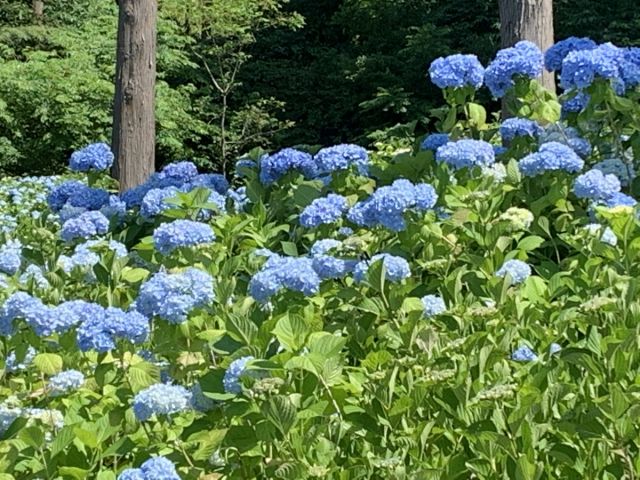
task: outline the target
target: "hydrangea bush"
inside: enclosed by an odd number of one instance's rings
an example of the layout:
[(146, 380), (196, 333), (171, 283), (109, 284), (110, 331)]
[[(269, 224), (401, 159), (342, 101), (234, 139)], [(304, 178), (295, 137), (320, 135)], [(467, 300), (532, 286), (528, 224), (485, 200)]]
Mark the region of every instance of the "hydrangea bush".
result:
[[(120, 195), (105, 174), (114, 159), (106, 144), (91, 145), (71, 155), (69, 174), (59, 178), (2, 179), (0, 189), (0, 479), (176, 480), (181, 479), (440, 479), (637, 478), (640, 467), (638, 406), (640, 293), (640, 224), (635, 199), (640, 193), (635, 175), (640, 157), (640, 56), (637, 50), (572, 37), (543, 52), (527, 41), (501, 51), (486, 67), (470, 54), (439, 58), (429, 68), (430, 79), (443, 90), (445, 106), (433, 112), (438, 130), (415, 141), (415, 150), (371, 152), (349, 143), (315, 150), (255, 151), (238, 161), (234, 177), (200, 172), (187, 160), (167, 165), (138, 187)], [(484, 86), (509, 109), (510, 119), (499, 123), (474, 99)], [(535, 79), (544, 69), (555, 72), (563, 89), (559, 96), (544, 90)]]

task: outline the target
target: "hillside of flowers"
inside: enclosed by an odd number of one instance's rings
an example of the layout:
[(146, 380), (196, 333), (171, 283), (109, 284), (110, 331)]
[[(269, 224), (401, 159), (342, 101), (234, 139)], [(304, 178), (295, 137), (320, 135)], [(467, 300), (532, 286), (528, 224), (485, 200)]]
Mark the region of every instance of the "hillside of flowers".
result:
[[(355, 145), (251, 153), (238, 161), (232, 178), (201, 172), (188, 160), (168, 164), (135, 189), (120, 194), (107, 173), (114, 160), (108, 145), (97, 143), (72, 153), (68, 173), (60, 177), (5, 178), (0, 190), (0, 480), (37, 479), (156, 480), (199, 479), (635, 479), (640, 473), (640, 224), (634, 196), (640, 192), (635, 173), (640, 155), (640, 50), (569, 37), (543, 53), (529, 41), (501, 50), (486, 68), (471, 54), (436, 59), (429, 68), (430, 80), (443, 90), (444, 106), (431, 112), (438, 130), (405, 150), (382, 145), (372, 152)], [(503, 120), (474, 100), (484, 88), (509, 112)], [(557, 72), (560, 95), (544, 90), (536, 80), (544, 69)]]

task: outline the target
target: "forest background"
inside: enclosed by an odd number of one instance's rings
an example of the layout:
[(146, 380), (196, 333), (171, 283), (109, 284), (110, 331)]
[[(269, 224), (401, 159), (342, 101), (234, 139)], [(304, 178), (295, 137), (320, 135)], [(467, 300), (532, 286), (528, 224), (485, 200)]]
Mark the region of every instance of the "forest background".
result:
[[(405, 145), (430, 130), (431, 111), (441, 103), (441, 92), (427, 80), (427, 69), (433, 58), (459, 52), (475, 53), (485, 65), (500, 46), (498, 0), (461, 0), (454, 2), (438, 0), (215, 0), (161, 0), (159, 5), (157, 111), (157, 164), (179, 159), (191, 159), (203, 168), (226, 171), (239, 155), (257, 147), (271, 150), (293, 145), (329, 145), (347, 141), (371, 147), (378, 143)], [(42, 12), (35, 12), (31, 0), (0, 0), (0, 172), (12, 174), (52, 174), (63, 170), (70, 152), (91, 142), (111, 139), (118, 5), (112, 0), (44, 0)], [(597, 42), (610, 41), (620, 45), (640, 45), (640, 11), (635, 0), (554, 0), (555, 39), (588, 34)]]

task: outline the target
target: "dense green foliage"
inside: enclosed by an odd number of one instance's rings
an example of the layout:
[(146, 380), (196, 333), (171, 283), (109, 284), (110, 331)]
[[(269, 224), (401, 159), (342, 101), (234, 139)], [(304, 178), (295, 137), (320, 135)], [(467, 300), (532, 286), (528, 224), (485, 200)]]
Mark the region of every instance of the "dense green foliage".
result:
[[(158, 162), (162, 163), (179, 158), (191, 158), (204, 167), (223, 167), (239, 154), (258, 146), (270, 148), (293, 144), (330, 144), (349, 140), (365, 145), (393, 137), (404, 139), (433, 128), (428, 121), (430, 109), (438, 105), (438, 93), (426, 80), (426, 66), (437, 56), (467, 50), (486, 62), (499, 43), (497, 0), (462, 0), (456, 3), (431, 0), (322, 0), (317, 2), (272, 0), (260, 2), (226, 0), (213, 2), (165, 0), (159, 6)], [(0, 6), (0, 168), (16, 173), (59, 171), (72, 149), (94, 140), (110, 138), (110, 126), (115, 49), (116, 7), (112, 0), (46, 0), (43, 25), (37, 25), (27, 1), (2, 0)], [(580, 15), (576, 15), (574, 2), (555, 0), (556, 38), (587, 33), (596, 40), (629, 45), (640, 43), (640, 14), (633, 0), (610, 2), (588, 0), (580, 3)]]

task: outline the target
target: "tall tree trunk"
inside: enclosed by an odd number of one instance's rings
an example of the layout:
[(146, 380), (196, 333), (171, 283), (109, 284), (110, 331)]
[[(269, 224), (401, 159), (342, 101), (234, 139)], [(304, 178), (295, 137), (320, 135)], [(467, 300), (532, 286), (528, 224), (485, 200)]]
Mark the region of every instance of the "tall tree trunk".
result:
[(32, 3), (32, 8), (33, 14), (35, 18), (36, 23), (40, 24), (43, 20), (44, 10), (44, 4), (43, 0), (33, 0)]
[[(501, 42), (503, 48), (511, 47), (520, 40), (527, 40), (533, 42), (544, 52), (554, 43), (553, 8), (553, 0), (499, 0), (499, 6), (501, 26)], [(555, 92), (555, 81), (553, 73), (543, 70), (542, 83), (547, 89)]]
[(120, 184), (120, 192), (142, 184), (154, 172), (155, 150), (155, 101), (157, 0), (119, 0), (119, 15), (114, 113), (112, 147), (115, 157), (113, 174)]

